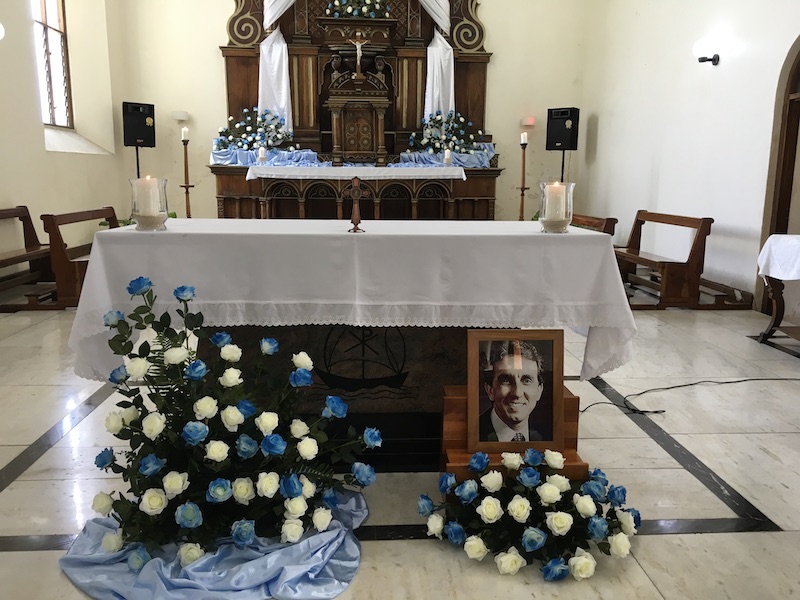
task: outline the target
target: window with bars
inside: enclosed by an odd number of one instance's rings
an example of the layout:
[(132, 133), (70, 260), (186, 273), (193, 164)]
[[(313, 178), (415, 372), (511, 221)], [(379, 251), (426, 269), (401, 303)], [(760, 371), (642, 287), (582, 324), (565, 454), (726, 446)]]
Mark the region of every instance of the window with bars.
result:
[(34, 24), (34, 37), (36, 50), (42, 119), (45, 124), (71, 128), (73, 124), (66, 28), (64, 5), (64, 0), (30, 0)]

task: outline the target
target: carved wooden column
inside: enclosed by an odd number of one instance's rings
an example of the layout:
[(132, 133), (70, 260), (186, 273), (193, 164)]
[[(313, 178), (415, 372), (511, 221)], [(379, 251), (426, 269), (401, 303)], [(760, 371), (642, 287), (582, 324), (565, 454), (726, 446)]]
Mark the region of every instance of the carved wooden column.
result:
[(418, 217), (418, 203), (420, 201), (416, 198), (412, 198), (411, 201), (411, 219), (417, 219)]
[(341, 166), (343, 162), (342, 157), (342, 141), (341, 137), (342, 133), (342, 124), (341, 126), (342, 110), (339, 106), (331, 109), (332, 123), (332, 140), (333, 144), (332, 155), (332, 164), (335, 166)]
[(386, 158), (387, 152), (385, 144), (385, 109), (381, 108), (376, 108), (376, 114), (377, 118), (376, 131), (377, 150), (376, 163), (377, 166), (386, 166)]

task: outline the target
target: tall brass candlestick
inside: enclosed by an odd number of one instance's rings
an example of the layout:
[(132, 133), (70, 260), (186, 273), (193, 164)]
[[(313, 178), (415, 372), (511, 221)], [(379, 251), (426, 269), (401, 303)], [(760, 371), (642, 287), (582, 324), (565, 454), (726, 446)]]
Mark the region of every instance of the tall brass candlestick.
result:
[(189, 139), (182, 140), (183, 145), (184, 165), (184, 183), (179, 186), (185, 189), (185, 195), (186, 217), (191, 219), (190, 188), (195, 187), (189, 183), (188, 150)]
[(525, 182), (526, 176), (525, 172), (526, 160), (526, 151), (527, 143), (521, 143), (522, 155), (521, 181), (520, 192), (520, 198), (519, 221), (524, 221), (524, 209), (525, 191), (530, 188), (525, 186)]

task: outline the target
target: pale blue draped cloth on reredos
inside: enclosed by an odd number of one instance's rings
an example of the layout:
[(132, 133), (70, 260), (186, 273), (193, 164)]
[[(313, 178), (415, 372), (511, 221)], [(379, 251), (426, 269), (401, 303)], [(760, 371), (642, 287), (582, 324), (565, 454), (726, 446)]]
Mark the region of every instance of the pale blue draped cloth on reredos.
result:
[(117, 530), (117, 522), (111, 518), (90, 519), (60, 563), (62, 570), (75, 585), (91, 597), (100, 600), (258, 600), (273, 598), (278, 600), (331, 599), (342, 593), (353, 580), (360, 562), (360, 545), (353, 532), (368, 517), (368, 509), (363, 494), (356, 492), (337, 493), (339, 503), (333, 511), (333, 520), (325, 532), (307, 531), (299, 542), (290, 545), (258, 537), (255, 543), (246, 547), (236, 547), (229, 538), (222, 539), (220, 547), (185, 567), (181, 567), (176, 543), (165, 546), (136, 574), (129, 569), (127, 562), (129, 556), (140, 544), (128, 544), (119, 552), (107, 553), (102, 550), (101, 541), (104, 534)]

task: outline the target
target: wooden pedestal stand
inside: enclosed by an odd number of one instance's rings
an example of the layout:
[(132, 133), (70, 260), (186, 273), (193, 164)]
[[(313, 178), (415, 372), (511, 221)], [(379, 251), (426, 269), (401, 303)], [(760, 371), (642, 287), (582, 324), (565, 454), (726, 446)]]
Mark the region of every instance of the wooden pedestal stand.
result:
[[(442, 455), (443, 471), (454, 474), (459, 482), (468, 479), (473, 478), (474, 474), (468, 468), (469, 460), (473, 453), (467, 449), (467, 386), (444, 386), (442, 446)], [(564, 386), (564, 447), (561, 451), (565, 459), (565, 467), (558, 472), (571, 480), (581, 481), (587, 480), (589, 471), (588, 464), (581, 459), (577, 452), (578, 432), (579, 399)], [(500, 453), (489, 453), (490, 465), (503, 471)]]

